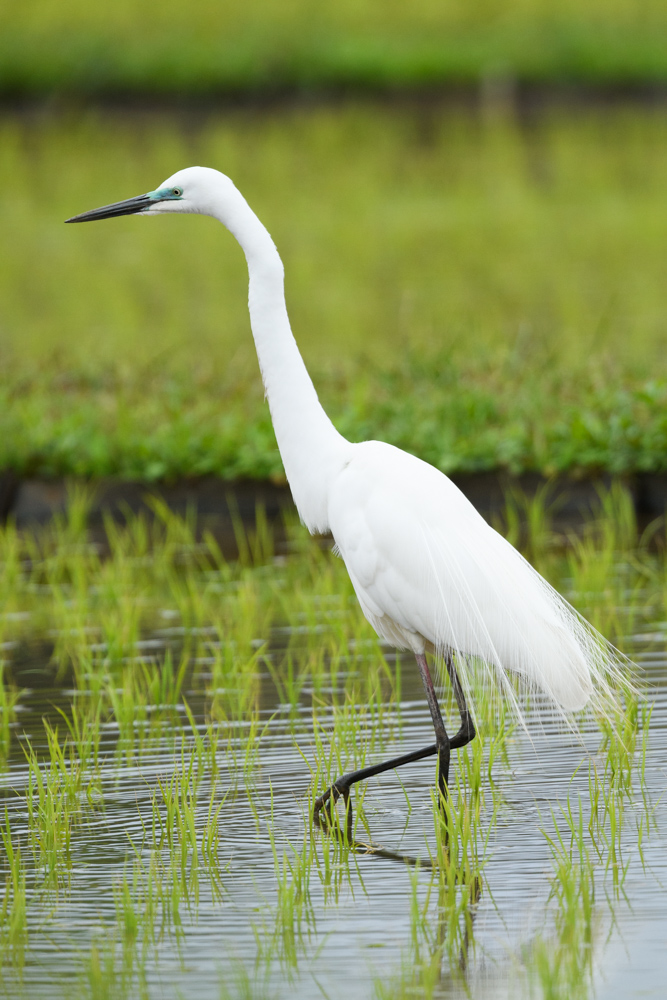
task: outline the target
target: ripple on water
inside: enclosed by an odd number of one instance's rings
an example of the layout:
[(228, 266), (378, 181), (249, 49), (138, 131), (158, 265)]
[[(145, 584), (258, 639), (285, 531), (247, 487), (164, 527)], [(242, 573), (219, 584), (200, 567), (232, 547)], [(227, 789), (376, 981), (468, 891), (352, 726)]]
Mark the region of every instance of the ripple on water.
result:
[[(244, 772), (247, 726), (228, 727), (215, 755), (216, 777), (205, 767), (199, 787), (197, 823), (203, 825), (214, 780), (223, 801), (218, 848), (221, 889), (218, 893), (204, 872), (176, 908), (167, 895), (150, 901), (138, 875), (133, 890), (139, 917), (151, 906), (153, 932), (145, 950), (117, 940), (115, 959), (107, 967), (123, 877), (132, 884), (133, 866), (149, 865), (154, 797), (190, 759), (178, 741), (159, 740), (134, 757), (118, 757), (114, 727), (102, 729), (99, 777), (105, 808), (88, 810), (72, 832), (70, 882), (45, 898), (29, 885), (29, 946), (21, 984), (7, 967), (2, 988), (32, 997), (70, 995), (72, 977), (82, 975), (82, 963), (97, 940), (100, 966), (116, 977), (113, 995), (136, 995), (122, 978), (131, 954), (148, 996), (218, 998), (224, 981), (233, 995), (241, 966), (257, 985), (257, 995), (363, 998), (372, 996), (374, 979), (389, 981), (410, 959), (415, 907), (423, 907), (422, 948), (438, 939), (438, 915), (431, 873), (370, 854), (353, 854), (346, 863), (310, 822), (317, 752), (306, 685), (295, 729), (278, 697), (261, 714), (262, 743)], [(589, 810), (589, 764), (598, 761), (599, 735), (590, 728), (580, 738), (543, 713), (540, 725), (514, 731), (506, 767), (500, 761), (492, 774), (502, 798), (484, 869), (485, 887), (474, 915), (475, 948), (469, 956), (468, 989), (478, 998), (524, 995), (532, 947), (541, 937), (553, 943), (558, 917), (552, 891), (553, 856), (547, 835), (566, 828), (562, 812), (568, 801)], [(611, 877), (598, 862), (595, 914), (591, 944), (596, 996), (607, 998), (662, 995), (661, 952), (667, 930), (667, 862), (665, 858), (667, 742), (667, 659), (663, 651), (640, 651), (654, 705), (645, 771), (645, 794), (628, 803), (620, 843), (624, 871), (622, 891), (614, 895)], [(434, 847), (432, 799), (433, 760), (426, 760), (369, 781), (363, 805), (373, 839), (387, 849), (426, 860)], [(432, 743), (433, 735), (425, 702), (407, 697), (384, 721), (394, 727), (378, 759)], [(27, 823), (22, 796), (29, 778), (25, 757), (18, 751), (0, 782), (14, 829), (25, 839)], [(21, 726), (28, 716), (56, 718), (73, 691), (38, 688), (23, 694)], [(285, 900), (298, 880), (288, 874), (281, 895), (276, 874), (312, 842), (319, 858), (287, 911)], [(464, 997), (467, 989), (443, 963), (439, 996)], [(329, 709), (319, 712), (325, 749), (332, 724)], [(649, 816), (653, 829), (645, 829), (640, 854), (637, 829)], [(35, 727), (31, 744), (41, 753), (45, 743)], [(371, 739), (370, 721), (357, 737)], [(405, 667), (405, 689), (415, 690)], [(487, 820), (492, 796), (487, 792)]]

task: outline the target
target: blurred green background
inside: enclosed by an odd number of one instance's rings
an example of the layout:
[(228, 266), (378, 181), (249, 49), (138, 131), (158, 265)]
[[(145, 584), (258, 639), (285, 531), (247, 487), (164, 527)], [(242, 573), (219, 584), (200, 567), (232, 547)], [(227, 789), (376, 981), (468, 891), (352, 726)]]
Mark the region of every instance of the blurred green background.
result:
[[(655, 99), (666, 79), (665, 4), (545, 2), (361, 3), (141, 4), (125, 0), (108, 7), (71, 0), (8, 5), (0, 47), (0, 160), (4, 182), (0, 191), (0, 466), (29, 474), (115, 475), (156, 479), (207, 473), (281, 478), (281, 467), (263, 398), (247, 317), (245, 268), (240, 250), (215, 221), (201, 218), (123, 219), (78, 228), (61, 225), (73, 213), (152, 189), (179, 167), (199, 162), (229, 172), (274, 236), (286, 266), (288, 303), (294, 331), (325, 404), (341, 430), (354, 439), (376, 436), (408, 448), (447, 471), (475, 469), (621, 471), (667, 468), (665, 239), (667, 232), (667, 121), (661, 101), (628, 99), (628, 85), (649, 85)], [(546, 87), (529, 115), (515, 99), (514, 84)], [(577, 86), (594, 82), (604, 100), (593, 104)]]
[(337, 0), (263, 0), (185, 3), (169, 0), (160, 3), (118, 0), (112, 4), (94, 4), (87, 0), (5, 0), (0, 48), (0, 87), (5, 93), (20, 94), (75, 91), (96, 94), (170, 93), (177, 96), (297, 88), (386, 88), (468, 82), (487, 76), (508, 74), (521, 81), (667, 82), (666, 9), (663, 0), (436, 0)]

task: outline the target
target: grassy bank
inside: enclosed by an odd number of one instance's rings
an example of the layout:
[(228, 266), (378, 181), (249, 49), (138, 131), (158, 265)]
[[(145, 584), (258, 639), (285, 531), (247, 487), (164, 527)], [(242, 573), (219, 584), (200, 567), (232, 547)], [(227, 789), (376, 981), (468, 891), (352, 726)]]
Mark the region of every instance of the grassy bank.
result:
[(488, 78), (510, 78), (527, 83), (562, 82), (593, 84), (664, 83), (667, 79), (667, 56), (663, 42), (667, 19), (663, 5), (654, 0), (638, 5), (625, 0), (558, 3), (554, 0), (480, 0), (474, 4), (453, 0), (445, 4), (424, 0), (408, 5), (372, 2), (321, 5), (305, 0), (276, 5), (267, 0), (219, 5), (204, 0), (185, 8), (171, 0), (154, 6), (127, 0), (111, 5), (92, 5), (76, 0), (61, 3), (12, 0), (5, 12), (0, 50), (0, 93), (8, 97), (69, 93), (92, 96), (153, 95), (174, 97), (339, 88), (373, 89), (477, 83)]
[(376, 436), (408, 448), (446, 470), (667, 469), (664, 244), (667, 227), (667, 127), (658, 115), (624, 111), (566, 119), (555, 115), (525, 130), (508, 118), (472, 119), (438, 110), (383, 111), (360, 105), (331, 110), (179, 120), (163, 116), (3, 119), (0, 123), (0, 163), (5, 181), (0, 196), (2, 363), (0, 378), (0, 466), (35, 474), (117, 475), (150, 479), (206, 473), (280, 477), (281, 469), (262, 393), (248, 326), (244, 261), (235, 243), (213, 220), (185, 217), (152, 220), (130, 219), (66, 228), (61, 221), (75, 212), (153, 188), (178, 167), (197, 161), (216, 166), (232, 175), (272, 233), (286, 263), (288, 303), (296, 336), (326, 406), (340, 429), (354, 439)]

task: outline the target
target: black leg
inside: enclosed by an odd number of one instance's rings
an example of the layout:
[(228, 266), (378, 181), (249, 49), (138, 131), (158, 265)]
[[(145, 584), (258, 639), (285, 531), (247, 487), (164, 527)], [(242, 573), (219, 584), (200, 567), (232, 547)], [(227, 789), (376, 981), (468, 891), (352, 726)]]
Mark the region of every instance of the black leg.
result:
[(352, 809), (350, 803), (350, 787), (358, 782), (415, 761), (438, 754), (438, 786), (441, 804), (447, 796), (451, 750), (464, 746), (474, 738), (476, 734), (473, 722), (467, 707), (464, 695), (453, 661), (451, 652), (447, 652), (445, 659), (448, 673), (461, 717), (461, 727), (451, 740), (447, 734), (425, 655), (417, 653), (416, 657), (430, 709), (436, 736), (436, 743), (423, 749), (374, 765), (345, 774), (326, 790), (316, 801), (314, 807), (314, 821), (319, 825), (324, 825), (320, 814), (328, 801), (335, 803), (342, 795), (346, 808), (346, 830), (348, 841), (352, 841)]
[(454, 665), (452, 653), (448, 650), (445, 656), (446, 666), (461, 718), (461, 727), (454, 737), (450, 741), (450, 750), (464, 746), (475, 738), (476, 732), (474, 724), (466, 703), (462, 687)]
[(346, 808), (346, 829), (348, 840), (352, 840), (352, 810), (349, 801), (350, 786), (358, 782), (404, 765), (436, 754), (438, 750), (438, 745), (434, 744), (426, 748), (374, 765), (345, 774), (326, 790), (316, 801), (314, 807), (314, 820), (318, 825), (322, 825), (320, 814), (329, 799), (334, 804), (342, 795)]
[(426, 658), (425, 654), (416, 654), (416, 656), (431, 715), (436, 737), (436, 743), (438, 759), (438, 791), (441, 805), (447, 797), (448, 791), (450, 756), (450, 741), (444, 723)]

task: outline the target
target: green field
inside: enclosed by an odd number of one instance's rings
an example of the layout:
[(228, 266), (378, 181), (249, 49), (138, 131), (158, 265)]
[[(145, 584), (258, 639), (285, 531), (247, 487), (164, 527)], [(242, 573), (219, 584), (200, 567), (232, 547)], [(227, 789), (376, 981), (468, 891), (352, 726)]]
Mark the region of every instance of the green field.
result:
[(245, 267), (241, 251), (215, 221), (201, 218), (124, 219), (76, 227), (61, 224), (71, 214), (154, 188), (174, 170), (194, 162), (216, 166), (232, 176), (272, 233), (285, 261), (292, 327), (326, 406), (340, 429), (354, 439), (376, 436), (410, 449), (445, 470), (667, 469), (666, 289), (663, 254), (667, 232), (667, 123), (659, 113), (619, 110), (565, 117), (554, 114), (526, 127), (503, 115), (475, 118), (435, 108), (384, 109), (357, 103), (331, 109), (172, 117), (165, 114), (4, 117), (0, 122), (0, 247), (4, 264), (0, 272), (0, 467), (33, 474), (115, 475), (153, 479), (206, 473), (281, 477), (281, 467), (263, 398), (247, 320)]
[(0, 40), (0, 95), (7, 97), (38, 97), (53, 93), (114, 97), (139, 93), (175, 97), (297, 90), (424, 88), (445, 84), (475, 85), (482, 81), (508, 77), (524, 83), (565, 82), (608, 85), (667, 82), (666, 11), (660, 0), (609, 0), (475, 0), (416, 0), (410, 4), (364, 0), (324, 4), (309, 0), (230, 2), (223, 5), (204, 0), (186, 5), (169, 0), (159, 4), (124, 0), (111, 4), (92, 4), (79, 0), (11, 0), (3, 6), (3, 28)]

